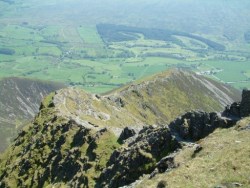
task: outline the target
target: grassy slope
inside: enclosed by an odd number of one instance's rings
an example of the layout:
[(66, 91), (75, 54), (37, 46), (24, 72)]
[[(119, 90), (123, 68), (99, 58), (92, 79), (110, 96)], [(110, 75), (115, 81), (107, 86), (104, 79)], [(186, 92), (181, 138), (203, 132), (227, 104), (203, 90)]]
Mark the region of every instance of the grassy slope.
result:
[(250, 134), (249, 130), (240, 130), (240, 128), (249, 127), (250, 118), (245, 118), (237, 123), (236, 128), (225, 129), (217, 130), (207, 137), (199, 141), (199, 143), (203, 149), (194, 157), (192, 156), (195, 148), (188, 147), (178, 153), (176, 157), (175, 162), (180, 165), (178, 168), (166, 173), (158, 175), (150, 180), (147, 179), (143, 181), (135, 187), (141, 188), (146, 186), (150, 188), (156, 187), (158, 183), (162, 180), (167, 182), (168, 187), (175, 188), (188, 187), (192, 188), (199, 187), (212, 187), (219, 186), (234, 187), (233, 184), (237, 183), (245, 187), (249, 187), (250, 185), (249, 173), (250, 169), (249, 161), (250, 149), (249, 145), (250, 139)]
[[(216, 87), (220, 90), (228, 94), (234, 100), (239, 100), (239, 98), (234, 98), (233, 96), (237, 96), (237, 91), (231, 88), (231, 91), (228, 93), (226, 87), (225, 85), (221, 85), (214, 81), (197, 75), (190, 72), (180, 71), (174, 69), (169, 71), (164, 72), (155, 75), (131, 85), (124, 88), (118, 90), (116, 94), (121, 95), (124, 100), (131, 106), (128, 106), (129, 111), (132, 111), (131, 108), (138, 114), (144, 114), (150, 118), (150, 114), (154, 114), (156, 117), (160, 117), (160, 119), (155, 119), (151, 116), (154, 119), (151, 119), (152, 123), (156, 122), (161, 123), (159, 122), (165, 123), (170, 121), (177, 116), (182, 113), (194, 109), (199, 109), (207, 111), (220, 111), (223, 105), (223, 101), (218, 103), (219, 99), (215, 95), (213, 89), (208, 87), (205, 85), (207, 82)], [(140, 103), (136, 103), (133, 101), (143, 101)], [(144, 107), (143, 111), (140, 111), (141, 106)]]

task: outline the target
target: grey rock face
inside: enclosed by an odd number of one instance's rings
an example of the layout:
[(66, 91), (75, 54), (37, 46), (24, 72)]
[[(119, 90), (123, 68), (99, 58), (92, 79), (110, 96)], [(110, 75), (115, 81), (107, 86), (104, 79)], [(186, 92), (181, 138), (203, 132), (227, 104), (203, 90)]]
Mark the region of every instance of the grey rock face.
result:
[[(250, 92), (244, 90), (242, 96), (242, 102), (236, 102), (231, 105), (226, 107), (225, 111), (222, 114), (213, 112), (209, 113), (201, 111), (194, 111), (186, 113), (169, 124), (169, 128), (159, 128), (147, 127), (141, 130), (136, 138), (126, 146), (118, 150), (115, 150), (108, 161), (107, 166), (100, 175), (99, 182), (97, 187), (117, 187), (127, 185), (135, 181), (142, 175), (146, 173), (151, 173), (150, 177), (152, 177), (156, 174), (165, 172), (177, 166), (174, 162), (174, 157), (168, 154), (172, 153), (181, 147), (179, 143), (174, 136), (178, 137), (183, 141), (196, 141), (205, 137), (211, 133), (217, 128), (228, 128), (236, 124), (240, 117), (250, 115)], [(120, 140), (125, 140), (135, 134), (133, 130), (125, 128), (120, 136)], [(201, 146), (197, 145), (194, 151), (193, 157), (202, 150)]]
[(148, 127), (141, 131), (135, 141), (129, 144), (127, 148), (123, 148), (114, 151), (108, 162), (107, 167), (102, 173), (99, 180), (99, 187), (117, 187), (127, 185), (133, 182), (137, 179), (143, 174), (152, 172), (155, 168), (157, 162), (164, 156), (180, 147), (179, 143), (175, 139), (167, 128), (160, 128), (156, 129), (151, 127)]
[(235, 118), (239, 118), (246, 117), (250, 115), (250, 90), (243, 90), (242, 94), (242, 98), (241, 102), (235, 102), (232, 104), (226, 107), (224, 112), (223, 113), (224, 116), (230, 116)]
[(250, 90), (243, 90), (242, 95), (242, 99), (240, 107), (240, 113), (241, 117), (246, 117), (250, 115)]
[(226, 106), (226, 107), (223, 113), (224, 116), (239, 117), (241, 116), (240, 110), (241, 106), (241, 103), (239, 102), (234, 102), (233, 104)]
[(208, 113), (200, 111), (197, 111), (193, 112), (189, 112), (178, 118), (175, 121), (171, 122), (169, 126), (171, 130), (174, 134), (176, 134), (183, 139), (187, 139), (195, 141), (205, 137), (209, 134), (213, 132), (216, 128), (227, 128), (233, 126), (236, 122), (236, 120), (224, 117), (221, 117), (219, 114), (215, 113)]
[(135, 135), (136, 134), (135, 130), (128, 127), (125, 127), (122, 132), (120, 136), (119, 137), (118, 142), (122, 143), (122, 142), (131, 137)]

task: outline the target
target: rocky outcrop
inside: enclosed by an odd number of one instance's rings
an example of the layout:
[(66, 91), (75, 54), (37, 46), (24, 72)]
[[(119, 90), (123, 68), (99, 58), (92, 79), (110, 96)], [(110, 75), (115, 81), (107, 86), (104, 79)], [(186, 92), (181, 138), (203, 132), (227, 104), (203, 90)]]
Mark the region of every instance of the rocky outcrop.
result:
[(243, 90), (242, 95), (242, 99), (240, 107), (240, 113), (241, 117), (246, 117), (250, 115), (250, 90)]
[(236, 122), (236, 120), (229, 118), (225, 117), (221, 117), (220, 114), (216, 113), (208, 113), (200, 111), (192, 111), (194, 112), (189, 112), (178, 118), (172, 122), (171, 122), (169, 126), (172, 132), (172, 133), (177, 135), (183, 139), (187, 140), (187, 139), (195, 141), (205, 137), (209, 134), (213, 132), (216, 128), (227, 128), (233, 126)]
[(183, 139), (198, 140), (205, 137), (209, 134), (213, 132), (217, 128), (227, 128), (233, 126), (240, 118), (245, 117), (250, 115), (250, 90), (243, 90), (242, 94), (242, 98), (241, 102), (236, 102), (226, 107), (224, 111), (220, 114), (221, 113), (210, 113), (199, 111), (193, 112), (189, 112), (178, 118), (174, 121), (170, 123), (169, 127), (173, 133), (178, 135)]
[(234, 102), (234, 103), (225, 107), (225, 109), (222, 114), (225, 116), (229, 116), (238, 118), (239, 117), (241, 116), (240, 112), (240, 108), (241, 104), (240, 102)]
[[(101, 174), (99, 181), (98, 187), (117, 187), (127, 185), (133, 182), (144, 174), (150, 173), (149, 179), (155, 176), (159, 173), (165, 173), (179, 166), (175, 162), (175, 156), (178, 150), (177, 149), (190, 144), (194, 147), (191, 157), (194, 158), (203, 150), (203, 146), (193, 143), (207, 136), (218, 128), (230, 128), (236, 124), (240, 117), (239, 109), (244, 100), (240, 103), (233, 103), (228, 109), (228, 113), (223, 112), (223, 116), (219, 113), (214, 113), (216, 112), (209, 113), (201, 111), (196, 111), (188, 112), (171, 122), (167, 128), (144, 128), (132, 142), (130, 141), (127, 147), (117, 150), (112, 154), (107, 166)], [(158, 145), (162, 143), (159, 142), (162, 137), (167, 136), (167, 143), (171, 143), (170, 139), (175, 142), (173, 149), (166, 148), (165, 150), (159, 148), (157, 149), (158, 153), (154, 153), (154, 150), (150, 150), (156, 146), (149, 145), (151, 138), (151, 132), (156, 132), (155, 136), (160, 138), (154, 142)]]
[[(192, 141), (196, 141), (207, 136), (208, 135), (218, 128), (229, 128), (236, 124), (237, 120), (236, 118), (224, 117), (219, 113), (210, 113), (199, 111), (191, 111), (193, 112), (188, 112), (170, 123), (169, 128), (165, 127), (161, 128), (149, 127), (142, 129), (137, 136), (123, 147), (114, 151), (109, 160), (106, 167), (101, 174), (98, 183), (97, 187), (117, 187), (127, 185), (133, 182), (144, 174), (151, 173), (150, 177), (154, 177), (158, 173), (163, 173), (177, 167), (174, 161), (174, 152), (176, 152), (178, 148), (181, 148), (181, 143)], [(196, 143), (193, 155), (194, 158), (202, 149), (202, 147)], [(129, 129), (125, 128), (121, 135), (122, 139), (127, 137), (123, 135), (129, 135)]]
[(136, 133), (134, 129), (127, 127), (125, 127), (119, 137), (118, 140), (119, 143), (122, 143), (129, 138), (134, 136)]
[[(143, 173), (150, 173), (154, 170), (157, 165), (161, 168), (161, 164), (157, 164), (161, 159), (169, 153), (174, 151), (181, 146), (166, 127), (162, 128), (157, 128), (149, 127), (143, 129), (139, 134), (136, 139), (127, 146), (125, 146), (113, 152), (107, 164), (107, 168), (101, 173), (98, 187), (117, 187), (127, 185), (133, 182), (140, 177)], [(162, 169), (163, 168), (167, 168), (166, 164)]]
[(227, 106), (222, 114), (225, 116), (229, 116), (235, 118), (239, 118), (246, 117), (250, 115), (250, 90), (243, 90), (242, 93), (242, 98), (241, 102), (235, 102), (232, 104)]

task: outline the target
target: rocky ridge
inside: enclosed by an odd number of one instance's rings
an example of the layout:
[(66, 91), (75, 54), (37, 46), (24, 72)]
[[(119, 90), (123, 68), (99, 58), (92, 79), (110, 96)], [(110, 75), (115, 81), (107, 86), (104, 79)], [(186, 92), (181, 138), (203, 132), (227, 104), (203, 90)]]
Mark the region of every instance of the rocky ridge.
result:
[[(197, 126), (196, 123), (189, 123), (188, 125), (189, 129), (185, 128), (180, 124), (179, 132), (173, 132), (179, 142), (182, 146), (182, 148), (172, 155), (168, 156), (170, 164), (169, 168), (163, 172), (156, 169), (154, 172), (149, 175), (144, 175), (139, 179), (133, 183), (123, 188), (131, 188), (129, 187), (137, 188), (149, 187), (150, 188), (157, 187), (161, 188), (169, 187), (173, 188), (182, 187), (208, 187), (221, 188), (250, 187), (249, 174), (250, 169), (249, 160), (250, 146), (249, 148), (250, 136), (249, 128), (250, 120), (250, 116), (233, 116), (231, 114), (226, 118), (231, 120), (228, 125), (223, 122), (223, 128), (220, 127), (205, 137), (196, 141), (192, 139), (192, 131), (185, 131), (188, 130), (198, 130), (198, 132), (202, 133), (201, 136), (210, 132), (199, 132), (202, 130), (207, 130), (200, 127), (207, 127), (208, 124), (203, 124), (203, 126)], [(240, 106), (244, 106), (245, 97), (244, 96), (242, 102), (236, 103)], [(244, 93), (250, 97), (250, 91), (245, 90)], [(225, 111), (228, 113), (228, 107), (230, 108), (235, 107), (234, 103), (232, 106), (228, 106)], [(190, 118), (197, 117), (197, 111), (194, 116)], [(191, 136), (182, 133), (191, 133)], [(177, 119), (184, 119), (188, 116), (180, 118)], [(201, 122), (205, 119), (201, 118)], [(196, 129), (199, 127), (201, 128), (200, 130)], [(199, 116), (202, 114), (198, 112)], [(226, 117), (222, 117), (223, 120)], [(235, 123), (232, 124), (233, 120)]]
[(224, 106), (240, 100), (240, 93), (232, 88), (201, 76), (195, 74), (191, 72), (174, 70), (162, 73), (116, 90), (108, 94), (102, 95), (98, 95), (86, 93), (79, 89), (73, 88), (68, 88), (57, 92), (53, 99), (54, 106), (59, 116), (67, 117), (69, 119), (73, 119), (81, 125), (94, 129), (98, 129), (104, 127), (108, 127), (113, 130), (114, 134), (119, 136), (123, 128), (128, 126), (133, 128), (137, 131), (146, 125), (161, 124), (170, 123), (174, 118), (187, 111), (198, 109), (205, 111), (221, 111), (224, 107)]
[[(173, 115), (177, 116), (189, 109), (201, 108), (205, 110), (220, 109), (221, 98), (216, 98), (206, 85), (200, 84), (206, 80), (210, 83), (214, 82), (201, 77), (202, 81), (197, 82), (198, 76), (189, 72), (174, 72), (173, 73), (161, 74), (145, 81), (132, 85), (102, 96), (86, 93), (78, 89), (71, 88), (62, 90), (48, 96), (41, 105), (40, 110), (32, 124), (24, 128), (12, 145), (0, 158), (0, 187), (14, 187), (18, 186), (33, 187), (45, 187), (50, 186), (59, 187), (63, 186), (74, 187), (114, 187), (127, 185), (137, 180), (141, 175), (145, 174), (164, 172), (175, 167), (173, 154), (183, 147), (183, 142), (200, 139), (212, 132), (215, 128), (232, 126), (233, 119), (229, 117), (225, 118), (215, 113), (201, 112), (190, 112), (174, 121)], [(228, 96), (234, 96), (233, 91), (225, 86), (216, 83), (213, 87), (220, 88)], [(185, 99), (191, 96), (195, 97), (190, 101)], [(191, 84), (192, 78), (194, 83), (189, 88), (186, 84)], [(173, 107), (174, 102), (176, 102), (178, 110)], [(193, 100), (203, 100), (194, 104)], [(199, 122), (199, 124), (194, 123), (192, 118)], [(170, 128), (166, 124), (172, 121)], [(174, 99), (169, 99), (171, 92)], [(193, 134), (194, 130), (200, 134)], [(187, 90), (182, 90), (184, 86)], [(170, 109), (171, 114), (167, 114)]]
[(168, 128), (166, 127), (158, 128), (148, 127), (141, 130), (138, 135), (133, 142), (131, 142), (125, 147), (114, 151), (111, 156), (107, 164), (107, 168), (104, 169), (100, 176), (99, 180), (100, 184), (98, 187), (119, 187), (133, 182), (139, 178), (142, 174), (147, 173), (151, 173), (155, 169), (157, 162), (168, 154), (176, 150), (181, 147), (177, 140), (172, 136)]
[[(250, 90), (243, 90), (242, 97), (242, 101), (237, 103), (240, 116), (235, 116), (235, 110), (232, 111), (228, 110), (234, 107), (235, 103), (228, 105), (222, 113), (217, 113), (213, 112), (209, 113), (201, 111), (194, 111), (188, 112), (174, 120), (167, 126), (158, 129), (151, 127), (145, 128), (137, 135), (133, 141), (128, 141), (128, 147), (124, 149), (119, 149), (112, 154), (107, 164), (107, 168), (100, 174), (101, 187), (118, 187), (126, 185), (135, 181), (143, 174), (147, 173), (151, 173), (150, 178), (154, 176), (158, 173), (163, 173), (177, 167), (174, 161), (175, 152), (184, 147), (193, 143), (194, 148), (193, 157), (203, 148), (194, 142), (206, 137), (216, 129), (221, 128), (229, 128), (235, 125), (240, 119), (249, 116), (247, 115), (250, 111), (250, 108), (246, 106), (250, 101)], [(139, 172), (142, 166), (147, 166), (142, 173)], [(159, 148), (159, 146), (163, 146), (166, 148)], [(147, 156), (148, 158), (144, 158), (140, 156)], [(161, 140), (166, 137), (168, 140)], [(243, 113), (241, 113), (240, 109), (243, 109)], [(160, 153), (155, 154), (155, 150)], [(150, 132), (154, 132), (153, 136)], [(141, 134), (145, 132), (147, 134)]]
[[(246, 105), (250, 100), (250, 90), (243, 90), (242, 97), (242, 101), (237, 103), (238, 105), (238, 110), (237, 114), (242, 114), (236, 117), (234, 108), (235, 103), (228, 105), (222, 113), (216, 113), (214, 112), (210, 113), (199, 111), (188, 112), (174, 120), (167, 126), (160, 128), (154, 128), (152, 127), (144, 128), (132, 141), (128, 139), (128, 143), (127, 148), (118, 149), (114, 151), (109, 160), (106, 167), (100, 175), (101, 187), (140, 187), (139, 185), (146, 185), (137, 180), (144, 174), (151, 174), (146, 177), (150, 179), (160, 173), (167, 173), (173, 169), (178, 168), (179, 164), (175, 162), (175, 158), (181, 151), (191, 147), (191, 158), (193, 158), (204, 148), (195, 142), (198, 141), (206, 137), (218, 128), (227, 129), (236, 125), (242, 118), (246, 118), (250, 110)], [(239, 130), (244, 130), (249, 129), (248, 126), (243, 126), (244, 128), (235, 127)], [(168, 141), (164, 141), (161, 145), (161, 139), (168, 136)], [(160, 186), (166, 187), (167, 183), (166, 182), (162, 183), (158, 181)], [(139, 172), (142, 166), (147, 166), (142, 173)], [(167, 150), (158, 147), (164, 145)], [(155, 151), (160, 152), (156, 155), (153, 155)], [(132, 182), (136, 182), (128, 186), (125, 186)], [(155, 132), (153, 137), (150, 132)], [(149, 158), (144, 158), (140, 156), (146, 156)], [(174, 187), (178, 187), (177, 183)], [(151, 144), (156, 142), (156, 145)], [(234, 109), (234, 110), (229, 110), (227, 109)], [(244, 109), (242, 113), (241, 109)], [(246, 148), (247, 151), (250, 148)], [(149, 149), (155, 149), (153, 151)], [(244, 185), (239, 183), (238, 183), (240, 185)]]

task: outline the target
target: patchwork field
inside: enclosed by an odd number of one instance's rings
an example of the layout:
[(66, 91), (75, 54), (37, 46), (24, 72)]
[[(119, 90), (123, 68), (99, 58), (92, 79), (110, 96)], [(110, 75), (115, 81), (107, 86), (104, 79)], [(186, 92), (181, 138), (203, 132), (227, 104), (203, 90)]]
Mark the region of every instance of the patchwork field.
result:
[[(61, 21), (56, 22), (56, 18), (49, 20), (40, 20), (29, 18), (30, 22), (23, 21), (20, 23), (16, 18), (12, 20), (6, 8), (3, 15), (0, 15), (1, 20), (0, 25), (0, 78), (14, 76), (32, 78), (62, 82), (72, 86), (82, 87), (91, 92), (103, 93), (128, 83), (134, 80), (143, 78), (149, 75), (172, 68), (182, 68), (189, 69), (241, 89), (245, 87), (250, 87), (250, 44), (245, 41), (232, 41), (222, 36), (194, 34), (163, 29), (132, 27), (119, 25), (105, 24), (80, 24), (79, 20), (75, 22)], [(22, 4), (22, 8), (31, 6), (27, 1), (27, 4)], [(6, 1), (0, 1), (1, 4), (6, 6)], [(7, 1), (11, 4), (12, 1)], [(25, 11), (23, 15), (25, 18)]]

